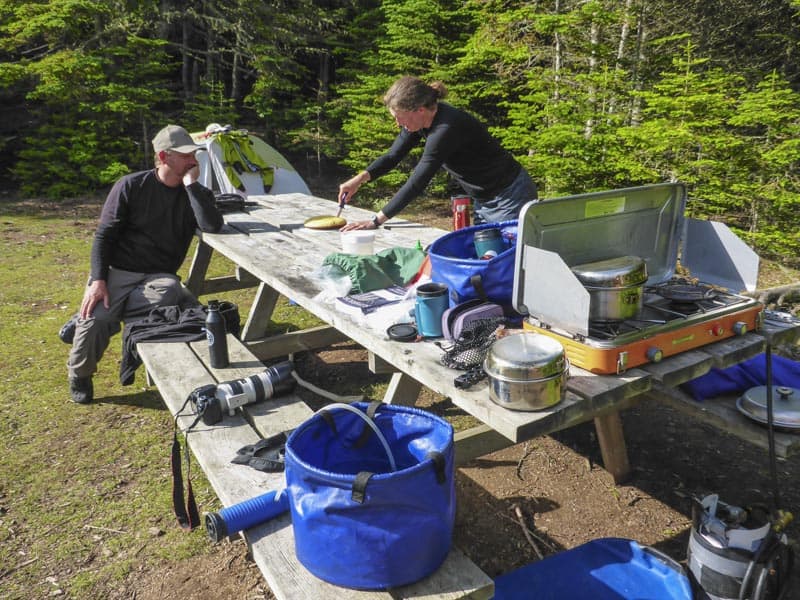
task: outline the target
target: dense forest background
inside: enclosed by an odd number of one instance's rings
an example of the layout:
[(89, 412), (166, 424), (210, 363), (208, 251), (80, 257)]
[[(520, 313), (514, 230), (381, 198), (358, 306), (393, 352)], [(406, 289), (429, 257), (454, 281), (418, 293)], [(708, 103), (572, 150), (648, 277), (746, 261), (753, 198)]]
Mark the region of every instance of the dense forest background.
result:
[[(102, 190), (121, 174), (152, 165), (150, 138), (168, 121), (201, 131), (210, 121), (249, 129), (283, 152), (306, 177), (338, 176), (362, 168), (387, 147), (396, 132), (380, 97), (398, 75), (409, 74), (444, 81), (451, 91), (447, 101), (480, 115), (537, 180), (541, 198), (665, 181), (682, 181), (690, 188), (690, 215), (726, 221), (760, 253), (796, 266), (800, 260), (800, 238), (796, 216), (800, 206), (800, 82), (798, 0), (183, 0), (0, 0), (0, 184), (29, 197), (63, 198)], [(408, 171), (400, 171), (371, 184), (375, 195), (389, 194)], [(450, 195), (444, 175), (431, 186), (431, 194)]]

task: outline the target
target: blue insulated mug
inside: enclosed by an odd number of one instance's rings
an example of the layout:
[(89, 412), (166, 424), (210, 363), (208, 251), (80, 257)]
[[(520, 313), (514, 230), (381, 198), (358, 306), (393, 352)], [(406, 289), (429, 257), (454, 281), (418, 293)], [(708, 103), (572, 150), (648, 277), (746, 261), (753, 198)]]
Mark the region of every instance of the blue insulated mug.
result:
[(477, 257), (481, 258), (485, 256), (487, 252), (495, 252), (495, 255), (502, 253), (505, 249), (505, 243), (499, 228), (487, 228), (475, 232), (473, 239)]
[(448, 286), (440, 283), (430, 282), (421, 285), (416, 289), (415, 318), (418, 332), (420, 336), (433, 338), (442, 336), (442, 316), (449, 306)]

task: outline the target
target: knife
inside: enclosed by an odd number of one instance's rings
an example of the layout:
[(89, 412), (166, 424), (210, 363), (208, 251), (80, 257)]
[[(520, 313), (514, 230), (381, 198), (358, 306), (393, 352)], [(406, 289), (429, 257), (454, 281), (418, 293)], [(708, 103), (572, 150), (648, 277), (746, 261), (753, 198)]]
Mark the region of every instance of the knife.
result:
[(342, 211), (346, 204), (347, 192), (343, 192), (340, 196), (339, 201), (339, 207), (337, 212), (336, 215), (337, 219), (341, 215)]

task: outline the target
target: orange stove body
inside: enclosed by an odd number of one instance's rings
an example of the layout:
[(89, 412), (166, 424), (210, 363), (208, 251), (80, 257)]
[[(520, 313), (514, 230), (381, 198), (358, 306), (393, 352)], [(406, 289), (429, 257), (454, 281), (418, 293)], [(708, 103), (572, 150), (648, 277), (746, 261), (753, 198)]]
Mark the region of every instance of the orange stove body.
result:
[(762, 313), (764, 306), (758, 302), (748, 307), (731, 313), (712, 316), (705, 320), (647, 334), (638, 340), (615, 345), (614, 340), (600, 340), (592, 338), (578, 339), (574, 336), (551, 329), (535, 325), (527, 320), (523, 322), (523, 328), (552, 337), (561, 343), (571, 364), (597, 374), (620, 374), (631, 368), (645, 364), (658, 362), (664, 358), (714, 343), (732, 337), (760, 329), (763, 318)]

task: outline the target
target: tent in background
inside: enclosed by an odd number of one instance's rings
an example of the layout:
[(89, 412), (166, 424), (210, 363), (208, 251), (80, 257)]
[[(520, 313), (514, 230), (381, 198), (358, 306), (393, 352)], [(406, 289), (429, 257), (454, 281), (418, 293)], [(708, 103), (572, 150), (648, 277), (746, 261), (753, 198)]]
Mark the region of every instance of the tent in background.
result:
[(223, 127), (213, 122), (202, 132), (191, 134), (195, 142), (205, 147), (196, 154), (200, 170), (200, 183), (219, 194), (239, 193), (247, 196), (251, 195), (297, 193), (311, 194), (310, 190), (301, 176), (280, 153), (258, 137), (244, 130), (237, 130), (228, 125)]

